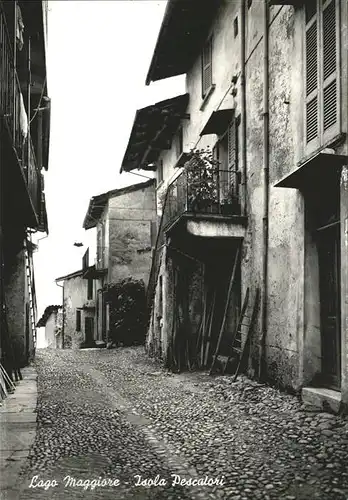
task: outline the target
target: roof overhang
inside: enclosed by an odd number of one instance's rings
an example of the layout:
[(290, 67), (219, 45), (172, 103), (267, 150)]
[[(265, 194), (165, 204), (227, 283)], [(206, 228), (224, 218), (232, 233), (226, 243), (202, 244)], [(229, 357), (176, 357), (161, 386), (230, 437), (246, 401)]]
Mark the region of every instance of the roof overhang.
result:
[(40, 328), (45, 326), (49, 318), (53, 313), (57, 313), (63, 307), (60, 305), (51, 305), (47, 307), (46, 307), (44, 312), (42, 316), (38, 322), (37, 323), (37, 328)]
[(212, 134), (220, 135), (225, 132), (233, 117), (234, 109), (230, 108), (231, 109), (225, 109), (213, 111), (204, 127), (201, 132), (200, 136)]
[(83, 270), (79, 270), (77, 271), (76, 271), (67, 275), (60, 277), (56, 279), (55, 280), (56, 283), (66, 280), (78, 277), (83, 275)]
[(183, 74), (187, 72), (200, 50), (202, 45), (209, 33), (209, 29), (217, 11), (221, 3), (221, 0), (211, 0), (207, 1), (197, 0), (169, 0), (165, 12), (146, 80), (146, 85), (149, 85), (151, 81), (155, 81)]
[(322, 151), (312, 157), (299, 165), (296, 169), (276, 183), (275, 182), (274, 187), (278, 187), (293, 188), (301, 190), (306, 190), (312, 186), (319, 183), (325, 184), (326, 181), (331, 177), (339, 175), (342, 166), (348, 162), (348, 156), (344, 155), (339, 155)]
[(83, 277), (85, 279), (97, 279), (103, 277), (107, 272), (108, 271), (107, 268), (99, 269), (98, 270), (94, 264), (93, 266), (89, 266), (88, 268), (84, 270)]
[(178, 128), (181, 120), (190, 117), (186, 114), (186, 110), (189, 100), (189, 94), (186, 93), (157, 103), (148, 107), (137, 110), (129, 140), (122, 163), (120, 172), (125, 171), (130, 171), (136, 169), (153, 169), (161, 151), (170, 148), (172, 139)]
[(91, 198), (89, 204), (84, 220), (83, 224), (83, 228), (87, 230), (96, 226), (98, 221), (101, 217), (106, 206), (109, 198), (108, 193), (105, 193)]

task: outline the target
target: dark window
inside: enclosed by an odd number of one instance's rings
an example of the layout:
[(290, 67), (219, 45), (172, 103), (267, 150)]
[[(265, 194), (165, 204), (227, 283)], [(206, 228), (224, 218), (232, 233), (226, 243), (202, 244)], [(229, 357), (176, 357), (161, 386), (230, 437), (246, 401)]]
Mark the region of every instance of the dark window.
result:
[(247, 4), (248, 10), (250, 8), (252, 4), (252, 0), (247, 0)]
[(159, 316), (162, 317), (163, 317), (163, 278), (161, 275), (159, 278), (159, 307), (158, 305), (159, 311)]
[(234, 37), (236, 38), (238, 34), (238, 18), (237, 16), (234, 20)]
[(79, 332), (81, 331), (81, 312), (80, 310), (76, 310), (76, 331)]
[(157, 181), (159, 185), (163, 180), (163, 161), (161, 158), (158, 163), (157, 176)]
[(182, 127), (180, 127), (177, 134), (176, 148), (176, 152), (178, 158), (179, 157), (183, 151), (183, 131)]
[(210, 37), (206, 43), (203, 49), (202, 54), (202, 97), (205, 97), (208, 92), (212, 86), (212, 38)]
[(230, 124), (224, 135), (219, 140), (213, 151), (214, 156), (219, 162), (219, 167), (220, 199), (225, 201), (238, 196), (239, 187), (238, 166), (238, 124), (236, 120), (233, 120)]
[(94, 279), (90, 278), (88, 280), (87, 294), (87, 298), (88, 300), (93, 299), (93, 280)]

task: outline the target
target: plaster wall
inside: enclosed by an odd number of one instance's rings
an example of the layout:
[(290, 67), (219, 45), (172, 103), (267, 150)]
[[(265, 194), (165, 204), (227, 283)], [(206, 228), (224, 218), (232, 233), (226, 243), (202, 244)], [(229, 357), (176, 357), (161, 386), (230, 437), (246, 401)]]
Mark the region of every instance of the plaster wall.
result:
[(139, 280), (142, 279), (147, 287), (148, 282), (152, 256), (151, 251), (152, 246), (151, 235), (153, 231), (150, 227), (156, 223), (155, 194), (155, 190), (154, 185), (142, 189), (114, 197), (109, 200), (108, 216), (109, 224), (109, 253), (108, 282), (115, 282), (128, 277), (132, 277)]
[[(304, 197), (299, 190), (274, 187), (275, 183), (295, 169), (304, 158), (303, 73), (303, 9), (290, 6), (270, 6), (269, 46), (269, 210), (266, 361), (269, 377), (279, 385), (297, 390), (304, 384), (310, 383), (321, 368), (320, 322), (317, 248), (306, 225), (307, 217)], [(248, 224), (244, 237), (242, 253), (242, 298), (248, 286), (253, 289), (262, 282), (262, 264), (264, 197), (263, 171), (264, 163), (264, 75), (263, 2), (253, 1), (246, 13), (246, 93), (247, 97), (246, 120), (247, 177), (246, 200)], [(194, 148), (213, 147), (217, 139), (215, 134), (198, 138), (211, 113), (220, 107), (234, 107), (236, 116), (240, 116), (240, 77), (237, 82), (237, 94), (234, 99), (229, 92), (232, 75), (240, 75), (240, 33), (234, 37), (233, 22), (237, 15), (240, 23), (240, 3), (225, 1), (212, 24), (211, 33), (213, 40), (213, 82), (216, 87), (204, 104), (201, 93), (201, 60), (199, 55), (187, 74), (186, 85), (190, 98), (187, 111), (190, 115), (190, 120), (183, 120), (184, 152)], [(348, 400), (348, 273), (347, 269), (348, 239), (348, 177), (346, 169), (342, 174), (341, 189), (341, 245), (342, 261), (341, 270), (342, 292), (342, 397)], [(174, 142), (171, 150), (162, 152), (164, 182), (156, 189), (159, 201), (167, 185), (181, 170), (173, 168), (177, 160)], [(343, 22), (341, 33), (341, 90), (348, 88), (346, 55), (348, 46), (347, 23)], [(259, 359), (260, 313), (252, 341), (250, 373), (256, 375)], [(347, 134), (348, 104), (348, 93), (342, 92), (341, 131)], [(347, 138), (336, 147), (336, 153), (347, 154)], [(341, 19), (347, 19), (347, 2), (341, 2)]]
[[(26, 308), (29, 307), (29, 301), (27, 285), (24, 250), (21, 250), (14, 258), (5, 281), (5, 297), (7, 309), (7, 317), (9, 334), (14, 348), (16, 358), (19, 359), (21, 366), (25, 366), (33, 355), (33, 341), (31, 329), (30, 318), (27, 326)], [(29, 330), (29, 336), (26, 335), (26, 326)]]
[(48, 319), (45, 326), (45, 347), (52, 348), (56, 348), (56, 332), (55, 330), (57, 322), (57, 313), (53, 312)]
[[(87, 292), (88, 280), (81, 277), (83, 276), (77, 276), (72, 278), (71, 278), (64, 281), (64, 300), (65, 304), (64, 335), (66, 340), (69, 335), (72, 339), (77, 337), (79, 332), (76, 331), (76, 311), (81, 309), (81, 332), (84, 341), (85, 338), (85, 317), (94, 317), (94, 337), (96, 340), (97, 322), (95, 311), (95, 309), (82, 309), (87, 300)], [(96, 291), (94, 282), (93, 300), (95, 301)]]

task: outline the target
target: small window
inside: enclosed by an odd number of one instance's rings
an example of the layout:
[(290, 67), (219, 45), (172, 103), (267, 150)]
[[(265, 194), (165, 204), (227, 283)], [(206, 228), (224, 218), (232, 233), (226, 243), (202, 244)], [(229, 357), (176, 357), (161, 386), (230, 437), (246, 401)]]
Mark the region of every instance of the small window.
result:
[(238, 15), (234, 20), (234, 37), (236, 38), (238, 34)]
[(252, 0), (247, 0), (247, 6), (249, 10), (252, 4)]
[(159, 278), (159, 303), (158, 308), (159, 316), (162, 317), (163, 317), (163, 279), (162, 274)]
[(212, 40), (211, 36), (206, 43), (203, 49), (202, 54), (202, 97), (204, 98), (212, 86)]
[(176, 143), (176, 154), (178, 158), (182, 153), (183, 151), (183, 131), (182, 127), (180, 127), (177, 134)]
[(87, 298), (88, 300), (93, 299), (93, 280), (94, 279), (90, 278), (88, 280), (87, 294)]
[(76, 331), (79, 332), (81, 331), (81, 310), (76, 310)]
[(160, 159), (158, 163), (157, 176), (157, 180), (159, 185), (163, 180), (163, 159)]

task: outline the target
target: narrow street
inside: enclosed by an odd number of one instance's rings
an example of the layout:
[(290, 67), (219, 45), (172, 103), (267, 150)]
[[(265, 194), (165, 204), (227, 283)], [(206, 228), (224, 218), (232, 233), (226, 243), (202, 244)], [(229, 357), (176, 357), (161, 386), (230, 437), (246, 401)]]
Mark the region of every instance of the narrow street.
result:
[[(38, 351), (36, 361), (38, 376), (38, 425), (36, 439), (23, 474), (21, 499), (73, 499), (78, 498), (109, 499), (175, 499), (216, 498), (240, 500), (245, 499), (348, 499), (348, 420), (304, 406), (295, 397), (241, 378), (234, 385), (228, 377), (211, 378), (205, 374), (168, 374), (146, 358), (142, 348), (112, 350)], [(215, 484), (203, 486), (193, 481), (207, 476)], [(113, 485), (105, 485), (108, 479)]]

